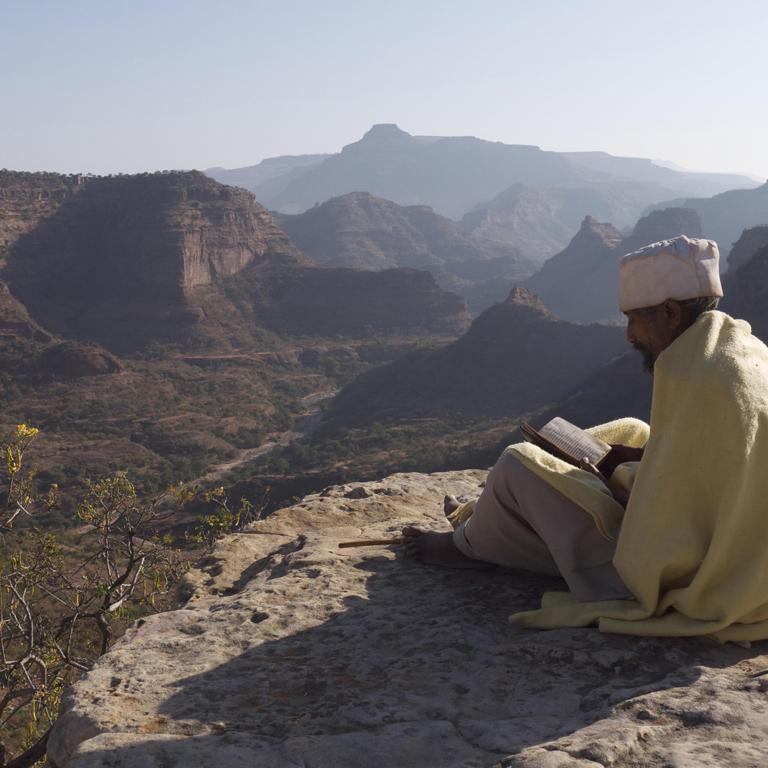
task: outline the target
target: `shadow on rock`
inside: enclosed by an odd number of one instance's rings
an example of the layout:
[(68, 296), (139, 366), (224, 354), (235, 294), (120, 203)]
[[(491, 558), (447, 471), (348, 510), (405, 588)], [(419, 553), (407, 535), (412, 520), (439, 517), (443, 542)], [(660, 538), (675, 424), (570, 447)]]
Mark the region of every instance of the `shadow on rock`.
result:
[(158, 738), (142, 733), (105, 734), (84, 743), (71, 765), (160, 766), (304, 766), (318, 768), (373, 765), (377, 768), (487, 766), (534, 746), (574, 733), (593, 722), (619, 716), (638, 719), (639, 725), (671, 713), (630, 704), (643, 693), (694, 686), (701, 673), (731, 665), (759, 653), (702, 639), (661, 640), (601, 634), (593, 629), (538, 632), (514, 629), (506, 622), (510, 612), (535, 607), (542, 591), (562, 585), (556, 580), (501, 569), (487, 572), (441, 570), (398, 558), (370, 556), (334, 567), (320, 567), (313, 558), (288, 559), (245, 586), (241, 592), (208, 607), (207, 616), (188, 629), (184, 653), (201, 654), (220, 637), (244, 650), (221, 665), (170, 683), (171, 694), (158, 707)]

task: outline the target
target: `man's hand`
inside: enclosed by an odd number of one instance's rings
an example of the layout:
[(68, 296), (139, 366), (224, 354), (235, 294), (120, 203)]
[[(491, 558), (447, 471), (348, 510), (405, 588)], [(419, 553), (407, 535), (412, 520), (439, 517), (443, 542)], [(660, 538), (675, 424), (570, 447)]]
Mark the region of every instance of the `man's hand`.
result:
[(609, 456), (615, 455), (618, 458), (617, 465), (621, 463), (638, 461), (642, 460), (645, 448), (638, 448), (622, 444), (612, 444)]
[(623, 463), (640, 461), (644, 453), (644, 448), (636, 448), (631, 446), (620, 444), (612, 444), (610, 452), (601, 463), (600, 469), (606, 478), (610, 478), (617, 466)]

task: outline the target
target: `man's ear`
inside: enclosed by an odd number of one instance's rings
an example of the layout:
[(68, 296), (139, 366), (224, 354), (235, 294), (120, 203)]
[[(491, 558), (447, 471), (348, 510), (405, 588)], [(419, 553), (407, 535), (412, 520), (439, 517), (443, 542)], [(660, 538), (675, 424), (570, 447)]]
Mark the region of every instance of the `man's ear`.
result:
[(681, 304), (674, 300), (666, 300), (663, 304), (663, 313), (669, 327), (673, 332), (679, 329), (683, 321), (683, 312)]

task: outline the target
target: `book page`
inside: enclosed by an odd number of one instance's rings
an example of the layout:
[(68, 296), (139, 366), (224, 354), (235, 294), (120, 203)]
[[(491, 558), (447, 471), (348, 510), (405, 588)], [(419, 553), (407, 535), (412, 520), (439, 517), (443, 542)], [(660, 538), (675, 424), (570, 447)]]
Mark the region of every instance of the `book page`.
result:
[(577, 461), (586, 457), (591, 462), (596, 465), (605, 457), (610, 450), (610, 445), (584, 431), (560, 417), (556, 417), (538, 430), (539, 434), (560, 450), (572, 457)]

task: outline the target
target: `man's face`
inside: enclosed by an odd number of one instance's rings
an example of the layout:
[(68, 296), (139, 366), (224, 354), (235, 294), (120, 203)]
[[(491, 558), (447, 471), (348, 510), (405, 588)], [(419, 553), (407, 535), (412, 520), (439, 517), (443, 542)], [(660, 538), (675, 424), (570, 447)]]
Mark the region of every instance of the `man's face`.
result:
[(627, 320), (627, 338), (634, 348), (642, 354), (645, 371), (652, 372), (658, 355), (672, 343), (677, 337), (682, 319), (682, 311), (678, 302), (670, 300), (656, 306), (632, 310), (625, 313)]

